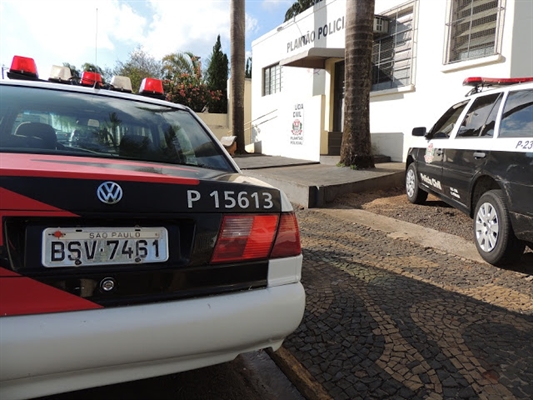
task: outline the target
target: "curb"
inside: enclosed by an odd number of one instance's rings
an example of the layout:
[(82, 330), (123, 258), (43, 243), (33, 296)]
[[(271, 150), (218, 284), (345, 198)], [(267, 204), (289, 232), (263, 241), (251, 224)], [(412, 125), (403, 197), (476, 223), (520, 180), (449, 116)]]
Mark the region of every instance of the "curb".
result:
[(266, 350), (267, 353), (278, 367), (287, 377), (302, 395), (308, 400), (333, 400), (322, 386), (322, 385), (315, 380), (305, 367), (301, 365), (297, 359), (286, 349), (282, 346), (278, 350), (274, 352), (270, 348)]

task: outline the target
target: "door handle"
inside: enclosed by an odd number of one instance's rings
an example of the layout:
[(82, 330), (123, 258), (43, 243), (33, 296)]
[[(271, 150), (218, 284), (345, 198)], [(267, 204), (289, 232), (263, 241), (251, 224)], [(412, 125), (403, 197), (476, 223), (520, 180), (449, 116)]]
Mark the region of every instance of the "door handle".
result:
[(486, 153), (484, 152), (475, 151), (473, 155), (475, 156), (473, 157), (477, 159), (484, 158), (486, 157)]

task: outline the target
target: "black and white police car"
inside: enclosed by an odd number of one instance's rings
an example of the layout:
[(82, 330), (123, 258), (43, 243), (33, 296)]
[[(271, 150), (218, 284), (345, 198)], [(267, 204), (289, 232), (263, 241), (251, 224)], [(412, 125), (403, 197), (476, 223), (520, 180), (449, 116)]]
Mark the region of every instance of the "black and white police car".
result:
[(102, 88), (100, 75), (88, 72), (82, 76), (81, 85), (71, 84), (70, 71), (57, 66), (49, 81), (39, 81), (33, 58), (15, 57), (7, 81), (0, 81), (0, 400), (22, 399), (174, 373), (232, 360), (239, 354), (265, 348), (279, 349), (285, 337), (298, 328), (305, 309), (305, 293), (301, 283), (302, 259), (297, 221), (288, 198), (279, 190), (243, 174), (207, 126), (187, 107), (154, 98), (163, 96), (162, 81), (146, 79), (138, 94), (131, 94), (131, 82), (123, 77), (112, 80), (110, 88)]
[(424, 144), (409, 149), (406, 161), (406, 192), (411, 203), (423, 203), (430, 192), (452, 206), (473, 217), (473, 234), (478, 251), (484, 260), (498, 266), (513, 263), (520, 259), (526, 246), (533, 247), (533, 78), (501, 79), (475, 77), (466, 79), (464, 84), (474, 86), (471, 94), (448, 109), (429, 131), (422, 127), (413, 129), (412, 135), (425, 137)]

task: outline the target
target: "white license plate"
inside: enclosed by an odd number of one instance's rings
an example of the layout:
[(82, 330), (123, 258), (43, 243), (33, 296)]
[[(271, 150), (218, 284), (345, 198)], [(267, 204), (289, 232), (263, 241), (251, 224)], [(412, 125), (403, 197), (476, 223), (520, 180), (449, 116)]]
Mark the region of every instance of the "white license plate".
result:
[(107, 228), (47, 228), (43, 231), (42, 240), (42, 264), (46, 267), (75, 267), (110, 264), (138, 264), (164, 262), (168, 260), (168, 231), (162, 227), (117, 227)]

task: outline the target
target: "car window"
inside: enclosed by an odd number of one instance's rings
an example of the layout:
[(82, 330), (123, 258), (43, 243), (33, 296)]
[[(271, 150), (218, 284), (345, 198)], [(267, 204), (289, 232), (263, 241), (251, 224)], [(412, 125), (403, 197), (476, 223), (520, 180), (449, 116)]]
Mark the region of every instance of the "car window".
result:
[(495, 122), (500, 102), (499, 99), (502, 95), (501, 93), (495, 93), (485, 96), (481, 96), (476, 99), (468, 110), (457, 133), (457, 138), (491, 136), (493, 135)]
[(82, 155), (101, 157), (130, 159), (169, 163), (194, 165), (227, 171), (234, 171), (225, 154), (191, 112), (170, 106), (144, 102), (142, 97), (138, 100), (118, 98), (66, 91), (21, 87), (1, 86), (0, 98), (9, 99), (0, 103), (0, 151), (26, 151)]
[(499, 134), (499, 137), (529, 137), (533, 136), (533, 90), (521, 90), (519, 91), (513, 91), (509, 93), (503, 111)]
[(449, 138), (450, 134), (453, 130), (456, 123), (463, 110), (468, 103), (468, 99), (456, 104), (448, 109), (441, 117), (436, 123), (431, 130), (432, 138), (438, 139), (439, 138)]

